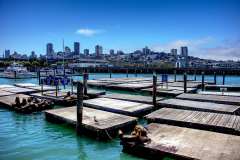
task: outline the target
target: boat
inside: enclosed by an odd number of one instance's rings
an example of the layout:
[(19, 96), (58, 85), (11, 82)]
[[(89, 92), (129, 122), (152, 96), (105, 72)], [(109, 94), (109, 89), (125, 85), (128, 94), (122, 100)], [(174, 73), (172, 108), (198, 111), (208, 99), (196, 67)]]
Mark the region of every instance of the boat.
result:
[(31, 78), (36, 77), (36, 74), (28, 71), (27, 68), (22, 65), (15, 62), (12, 63), (14, 64), (12, 64), (6, 68), (2, 74), (2, 77), (9, 78)]

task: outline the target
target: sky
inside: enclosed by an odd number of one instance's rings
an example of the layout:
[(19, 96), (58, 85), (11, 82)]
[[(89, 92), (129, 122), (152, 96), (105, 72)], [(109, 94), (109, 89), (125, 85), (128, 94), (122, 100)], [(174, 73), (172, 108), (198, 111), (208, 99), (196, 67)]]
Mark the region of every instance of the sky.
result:
[(38, 55), (46, 53), (46, 44), (49, 42), (53, 43), (55, 51), (61, 51), (63, 38), (66, 45), (73, 49), (73, 42), (78, 40), (81, 44), (81, 52), (86, 48), (90, 49), (90, 52), (94, 52), (94, 46), (97, 44), (102, 45), (105, 53), (109, 53), (109, 49), (122, 50), (125, 52), (131, 52), (137, 49), (141, 49), (146, 46), (155, 51), (163, 51), (168, 52), (172, 48), (178, 49), (182, 46), (188, 46), (189, 51), (189, 55), (194, 56), (219, 60), (240, 60), (240, 0), (0, 0), (0, 55), (6, 49), (29, 55), (31, 51), (35, 51)]

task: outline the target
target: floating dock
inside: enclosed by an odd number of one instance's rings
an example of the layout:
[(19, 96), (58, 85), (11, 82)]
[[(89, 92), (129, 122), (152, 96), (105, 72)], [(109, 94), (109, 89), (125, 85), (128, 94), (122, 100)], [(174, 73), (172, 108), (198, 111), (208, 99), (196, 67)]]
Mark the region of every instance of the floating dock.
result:
[(198, 94), (211, 95), (216, 95), (229, 96), (233, 96), (240, 97), (240, 92), (227, 92), (213, 91), (199, 91)]
[(113, 89), (121, 90), (134, 91), (143, 89), (148, 88), (153, 86), (153, 83), (151, 82), (132, 82), (130, 83), (124, 83), (111, 85), (107, 85), (106, 88)]
[(16, 93), (12, 93), (10, 92), (4, 91), (0, 89), (0, 97), (5, 96), (14, 95)]
[(240, 135), (240, 116), (225, 114), (207, 112), (193, 111), (176, 109), (168, 108), (163, 108), (149, 114), (149, 115), (145, 116), (149, 123), (150, 122), (165, 124), (174, 125), (185, 127), (200, 129), (219, 132), (224, 133), (239, 135)]
[(39, 92), (37, 90), (33, 89), (18, 87), (14, 86), (12, 87), (2, 88), (1, 90), (13, 93), (18, 94), (29, 94)]
[(158, 101), (157, 104), (158, 106), (163, 107), (181, 109), (192, 110), (208, 112), (220, 113), (233, 114), (240, 114), (240, 106), (234, 105), (221, 104), (209, 102), (204, 102), (188, 100), (176, 99), (165, 99), (167, 100)]
[(107, 98), (94, 98), (96, 99), (84, 100), (83, 102), (84, 106), (96, 109), (98, 109), (110, 112), (132, 116), (140, 117), (148, 113), (153, 109), (153, 105), (139, 103), (126, 101), (122, 100)]
[(239, 105), (240, 107), (240, 97), (232, 96), (213, 95), (197, 94), (193, 94), (186, 93), (182, 94), (176, 97), (176, 98), (180, 99), (189, 100), (199, 101), (206, 102), (212, 102), (224, 104), (237, 105)]
[(240, 91), (240, 86), (238, 85), (214, 85), (216, 84), (212, 85), (214, 84), (208, 84), (210, 85), (206, 85), (205, 88), (208, 90), (220, 90), (221, 88), (225, 88), (229, 91)]
[(128, 142), (122, 143), (123, 147), (123, 151), (129, 153), (145, 158), (154, 159), (160, 159), (166, 156), (175, 159), (186, 159), (221, 160), (240, 160), (240, 136), (219, 133), (213, 132), (194, 129), (180, 127), (161, 124), (152, 123), (147, 126), (148, 132), (148, 136), (151, 140), (151, 142), (147, 144), (135, 144)]
[[(153, 104), (153, 98), (150, 96), (135, 95), (127, 94), (119, 94), (116, 93), (112, 94), (107, 94), (100, 97), (107, 98), (115, 99), (124, 100), (126, 101), (135, 102), (149, 104)], [(157, 97), (156, 100), (159, 101), (165, 99), (162, 97)]]
[[(83, 107), (83, 132), (96, 138), (101, 139), (108, 139), (112, 137), (117, 135), (119, 129), (128, 130), (135, 126), (137, 122), (136, 118), (118, 114), (113, 113), (94, 109), (85, 107)], [(67, 108), (54, 109), (46, 111), (45, 112), (46, 119), (49, 121), (59, 123), (66, 123), (72, 125), (76, 125), (76, 117), (77, 119), (76, 107), (65, 107)]]
[[(161, 87), (157, 87), (156, 94), (159, 96), (166, 96), (175, 97), (183, 93), (184, 92), (179, 90), (165, 89), (161, 89)], [(153, 89), (151, 88), (146, 88), (148, 89), (143, 89), (140, 91), (145, 92), (146, 92), (150, 94), (152, 94)]]
[(15, 102), (16, 97), (19, 97), (20, 98), (20, 102), (22, 102), (22, 99), (25, 98), (27, 99), (29, 96), (30, 98), (30, 96), (22, 94), (11, 94), (13, 95), (4, 96), (0, 97), (0, 104), (5, 107), (10, 108), (11, 108), (12, 104), (16, 103)]

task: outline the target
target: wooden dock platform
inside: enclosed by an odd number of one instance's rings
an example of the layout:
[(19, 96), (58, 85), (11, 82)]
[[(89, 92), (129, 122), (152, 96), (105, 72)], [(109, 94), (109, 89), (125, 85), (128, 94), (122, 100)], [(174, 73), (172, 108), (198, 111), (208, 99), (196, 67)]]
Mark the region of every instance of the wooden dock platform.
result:
[(29, 94), (39, 92), (37, 90), (33, 89), (19, 87), (13, 86), (14, 87), (2, 88), (1, 90), (13, 93), (18, 94)]
[(123, 151), (132, 154), (145, 158), (152, 159), (160, 159), (166, 156), (175, 159), (191, 159), (214, 160), (240, 160), (240, 136), (219, 133), (188, 128), (167, 125), (161, 124), (152, 123), (147, 126), (148, 132), (148, 136), (151, 140), (151, 142), (147, 144), (137, 144), (133, 145), (131, 142), (122, 143), (123, 147)]
[(188, 100), (176, 99), (168, 99), (160, 101), (157, 102), (158, 106), (163, 107), (180, 109), (193, 110), (208, 112), (220, 113), (233, 114), (240, 114), (240, 106), (234, 105), (221, 104), (210, 102), (204, 102)]
[(11, 94), (13, 95), (9, 95), (0, 97), (0, 102), (1, 106), (3, 106), (7, 108), (11, 108), (9, 107), (13, 106), (11, 105), (15, 103), (15, 100), (18, 95), (18, 98), (19, 96), (21, 103), (23, 98), (24, 98), (28, 99), (26, 98), (31, 97), (29, 95), (19, 94)]
[[(175, 97), (183, 93), (184, 92), (180, 90), (176, 90), (172, 89), (174, 90), (170, 89), (161, 89), (161, 87), (157, 87), (156, 94), (159, 96), (166, 96)], [(153, 89), (152, 88), (149, 88), (145, 89), (141, 89), (142, 92), (146, 92), (147, 93), (152, 94)]]
[[(187, 81), (187, 88), (199, 88), (201, 86), (201, 82)], [(184, 82), (178, 81), (177, 82), (169, 83), (168, 85), (170, 86), (183, 88), (184, 86)]]
[(198, 94), (211, 95), (216, 95), (229, 96), (233, 96), (240, 97), (240, 92), (227, 92), (213, 91), (198, 91)]
[(225, 114), (207, 112), (193, 111), (177, 109), (167, 108), (163, 108), (149, 114), (145, 117), (148, 121), (149, 122), (159, 123), (164, 124), (175, 125), (184, 127), (200, 129), (204, 130), (213, 131), (230, 134), (240, 135), (240, 116)]
[(240, 85), (219, 85), (213, 84), (209, 84), (204, 87), (208, 90), (220, 90), (220, 88), (225, 88), (229, 91), (240, 91)]
[[(90, 135), (96, 138), (101, 139), (108, 139), (113, 136), (117, 135), (119, 129), (128, 130), (135, 126), (137, 122), (136, 118), (118, 114), (113, 113), (94, 109), (85, 107), (83, 107), (83, 128), (84, 128), (83, 132), (90, 136)], [(71, 107), (56, 109), (45, 111), (45, 115), (47, 120), (52, 122), (63, 123), (67, 123), (71, 125), (76, 125), (76, 105), (75, 107)]]
[(84, 100), (83, 102), (84, 106), (88, 107), (102, 110), (110, 112), (132, 116), (140, 117), (148, 113), (153, 109), (153, 105), (139, 103), (126, 101), (122, 100), (107, 98), (94, 98), (96, 99)]
[(16, 93), (12, 93), (10, 92), (4, 91), (0, 89), (0, 97), (4, 96), (13, 95)]
[(193, 94), (186, 93), (182, 94), (176, 97), (176, 98), (181, 99), (188, 100), (192, 100), (206, 102), (212, 102), (224, 104), (237, 105), (239, 105), (240, 107), (240, 97), (232, 96), (213, 95), (199, 94)]
[[(153, 98), (150, 96), (135, 95), (129, 94), (119, 94), (116, 93), (112, 94), (107, 94), (100, 97), (107, 98), (116, 99), (128, 101), (142, 103), (148, 104), (152, 104), (153, 102)], [(157, 101), (165, 99), (162, 97), (157, 97), (156, 99)]]
[(132, 82), (128, 83), (114, 84), (105, 86), (106, 88), (113, 89), (123, 90), (134, 91), (143, 89), (148, 88), (153, 86), (153, 83), (151, 82)]

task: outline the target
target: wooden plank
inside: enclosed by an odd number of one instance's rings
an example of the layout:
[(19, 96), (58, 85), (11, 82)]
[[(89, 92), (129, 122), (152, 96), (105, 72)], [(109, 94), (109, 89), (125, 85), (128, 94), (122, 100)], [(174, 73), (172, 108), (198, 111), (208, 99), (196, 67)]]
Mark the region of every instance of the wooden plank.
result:
[(240, 97), (232, 96), (213, 95), (196, 94), (195, 94), (186, 93), (182, 94), (176, 97), (176, 98), (181, 99), (188, 100), (192, 100), (206, 102), (212, 102), (226, 104), (236, 105), (240, 105)]
[(167, 99), (165, 100), (159, 101), (156, 103), (160, 106), (164, 107), (177, 108), (190, 110), (194, 110), (212, 112), (221, 113), (234, 114), (239, 113), (240, 106), (223, 104), (219, 104), (210, 102), (204, 102), (188, 100), (176, 99)]
[[(129, 94), (119, 94), (113, 93), (115, 94), (107, 94), (100, 97), (115, 99), (124, 100), (128, 101), (141, 103), (152, 104), (153, 100), (154, 99), (150, 96), (133, 95)], [(165, 99), (162, 97), (157, 97), (156, 99), (157, 101)]]
[[(93, 136), (98, 136), (98, 138), (109, 138), (107, 134), (111, 135), (112, 136), (116, 135), (119, 129), (129, 128), (130, 130), (131, 126), (132, 126), (136, 124), (137, 120), (136, 118), (118, 114), (113, 113), (94, 109), (85, 107), (83, 107), (83, 128), (87, 131), (93, 133)], [(76, 124), (76, 106), (72, 107), (69, 107), (57, 109), (53, 109), (51, 110), (45, 111), (46, 119), (50, 121), (57, 122), (62, 122), (74, 125)]]
[(34, 89), (32, 89), (17, 87), (9, 88), (11, 87), (7, 88), (4, 88), (1, 90), (13, 93), (19, 94), (23, 93), (21, 94), (28, 94), (33, 93), (38, 91)]
[(123, 114), (133, 116), (141, 116), (149, 112), (153, 109), (153, 105), (145, 104), (134, 102), (125, 101), (121, 100), (106, 98), (94, 98), (96, 99), (84, 100), (83, 104), (87, 107), (98, 109), (115, 113)]
[(198, 94), (210, 95), (214, 95), (229, 96), (233, 96), (240, 97), (240, 93), (238, 92), (227, 92), (213, 91), (199, 91)]
[(151, 87), (153, 86), (153, 83), (149, 82), (133, 82), (129, 83), (124, 83), (111, 85), (105, 86), (108, 88), (112, 89), (127, 90), (138, 90)]
[(0, 97), (5, 96), (12, 95), (16, 93), (14, 93), (9, 92), (2, 90), (0, 90)]
[[(145, 116), (145, 117), (148, 121), (149, 122), (156, 122), (169, 124), (181, 126), (186, 127), (201, 129), (206, 130), (211, 130), (224, 133), (240, 135), (240, 131), (237, 131), (238, 125), (234, 126), (233, 123), (235, 119), (240, 117), (240, 116), (224, 114), (216, 113), (205, 112), (195, 111), (184, 110), (168, 108), (163, 108), (161, 109), (153, 112)], [(170, 116), (165, 114), (162, 114), (166, 111), (165, 110), (171, 113), (171, 115)], [(183, 115), (185, 115), (185, 118), (182, 118), (182, 114)], [(177, 114), (181, 116), (176, 116)], [(231, 122), (228, 121), (231, 120)]]
[(123, 151), (140, 156), (144, 158), (155, 159), (160, 159), (165, 156), (169, 156), (175, 159), (194, 159), (229, 160), (240, 160), (240, 136), (219, 133), (188, 128), (166, 125), (162, 124), (150, 123), (147, 127), (149, 133), (148, 136), (152, 141), (143, 145), (132, 145), (128, 142), (122, 142), (123, 147)]

